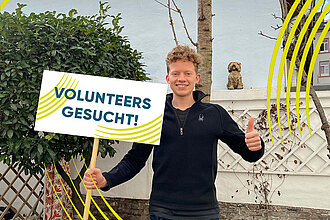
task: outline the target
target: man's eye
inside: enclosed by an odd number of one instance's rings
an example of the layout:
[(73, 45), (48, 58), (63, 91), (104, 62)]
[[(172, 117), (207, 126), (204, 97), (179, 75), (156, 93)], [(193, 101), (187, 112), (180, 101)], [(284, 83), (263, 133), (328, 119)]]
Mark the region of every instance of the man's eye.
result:
[(187, 72), (186, 75), (191, 75), (191, 73), (189, 72)]

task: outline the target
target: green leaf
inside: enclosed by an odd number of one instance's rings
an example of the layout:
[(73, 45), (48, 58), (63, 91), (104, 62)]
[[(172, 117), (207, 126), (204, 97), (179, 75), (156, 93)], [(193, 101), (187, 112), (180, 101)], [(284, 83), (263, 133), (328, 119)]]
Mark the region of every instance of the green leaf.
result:
[(69, 17), (72, 18), (74, 18), (72, 17), (78, 13), (76, 9), (73, 9), (69, 11)]
[(28, 114), (28, 118), (30, 121), (34, 121), (34, 116), (32, 114)]
[(12, 110), (13, 109), (15, 111), (17, 111), (17, 105), (15, 104), (10, 104)]
[(6, 157), (6, 155), (1, 155), (0, 158), (0, 162), (2, 162)]
[(47, 147), (47, 151), (50, 155), (53, 161), (54, 160), (56, 159), (56, 155), (54, 151), (48, 148)]
[(19, 87), (24, 87), (22, 86), (26, 83), (23, 81), (19, 83), (18, 86)]
[(41, 156), (43, 152), (43, 148), (41, 144), (38, 144), (38, 151)]
[(13, 130), (8, 130), (7, 132), (7, 136), (10, 138), (14, 137), (13, 136)]
[(8, 110), (4, 110), (4, 114), (7, 116), (9, 116), (9, 114), (10, 114)]
[(24, 125), (28, 126), (28, 124), (25, 119), (21, 117), (20, 120), (20, 122)]

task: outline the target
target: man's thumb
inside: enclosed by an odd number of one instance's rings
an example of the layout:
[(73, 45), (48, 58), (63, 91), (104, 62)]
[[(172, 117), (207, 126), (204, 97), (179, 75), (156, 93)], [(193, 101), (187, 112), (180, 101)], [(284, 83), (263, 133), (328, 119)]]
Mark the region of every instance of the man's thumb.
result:
[(248, 126), (246, 132), (249, 132), (253, 131), (254, 127), (253, 128), (254, 123), (254, 119), (255, 118), (251, 117), (248, 122)]

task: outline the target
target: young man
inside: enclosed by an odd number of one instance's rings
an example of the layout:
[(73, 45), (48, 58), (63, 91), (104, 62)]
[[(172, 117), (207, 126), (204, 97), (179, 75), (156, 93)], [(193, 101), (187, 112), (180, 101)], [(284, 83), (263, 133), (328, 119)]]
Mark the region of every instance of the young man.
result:
[[(215, 180), (217, 173), (217, 143), (219, 139), (226, 143), (233, 151), (239, 154), (246, 160), (252, 162), (256, 161), (262, 157), (264, 150), (264, 145), (257, 132), (253, 127), (253, 118), (250, 119), (246, 135), (241, 131), (229, 115), (226, 110), (218, 105), (200, 102), (206, 95), (199, 91), (193, 91), (201, 76), (198, 72), (198, 66), (201, 60), (198, 54), (191, 47), (178, 45), (168, 55), (166, 60), (167, 70), (166, 80), (174, 94), (168, 94), (165, 109), (160, 146), (154, 146), (134, 143), (132, 148), (124, 157), (119, 164), (110, 171), (102, 173), (99, 169), (91, 169), (90, 172), (98, 187), (107, 190), (132, 178), (143, 168), (153, 148), (154, 149), (152, 166), (154, 172), (149, 210), (151, 220), (182, 219), (214, 220), (219, 218), (219, 209), (216, 195)], [(87, 171), (83, 179), (88, 188), (95, 188)]]

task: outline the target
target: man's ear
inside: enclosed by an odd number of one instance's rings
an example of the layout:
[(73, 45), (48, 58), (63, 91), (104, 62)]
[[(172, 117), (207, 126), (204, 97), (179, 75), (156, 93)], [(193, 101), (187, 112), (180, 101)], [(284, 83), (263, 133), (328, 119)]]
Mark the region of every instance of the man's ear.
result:
[(198, 83), (200, 81), (201, 75), (202, 74), (198, 73), (196, 75), (196, 83)]
[(166, 80), (168, 84), (170, 84), (169, 79), (169, 75), (167, 73), (166, 78)]

